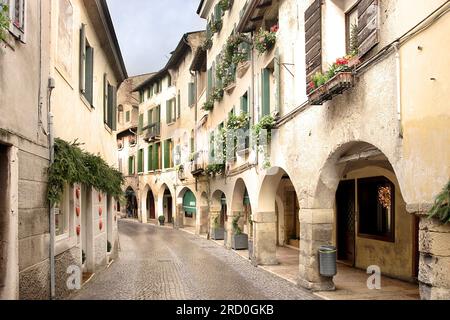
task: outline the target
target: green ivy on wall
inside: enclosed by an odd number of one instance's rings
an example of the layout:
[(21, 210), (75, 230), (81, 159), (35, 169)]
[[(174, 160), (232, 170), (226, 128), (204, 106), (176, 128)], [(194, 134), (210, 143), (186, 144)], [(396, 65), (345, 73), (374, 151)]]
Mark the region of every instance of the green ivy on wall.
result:
[(440, 194), (436, 197), (435, 202), (429, 213), (429, 217), (431, 218), (435, 218), (439, 220), (443, 223), (445, 224), (450, 223), (450, 181), (449, 181)]
[(60, 139), (55, 139), (55, 158), (53, 163), (49, 169), (47, 198), (51, 205), (60, 202), (64, 189), (65, 184), (72, 184), (79, 183), (103, 192), (116, 198), (120, 199), (123, 195), (121, 187), (124, 182), (124, 178), (121, 172), (111, 167), (100, 157), (82, 150), (78, 142), (69, 143)]
[(10, 22), (9, 17), (9, 9), (7, 5), (0, 3), (0, 41), (4, 41), (6, 38)]

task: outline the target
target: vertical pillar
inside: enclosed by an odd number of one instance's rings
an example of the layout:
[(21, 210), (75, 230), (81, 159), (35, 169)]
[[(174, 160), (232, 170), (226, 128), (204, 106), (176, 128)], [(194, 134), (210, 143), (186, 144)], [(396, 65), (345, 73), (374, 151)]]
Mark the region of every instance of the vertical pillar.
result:
[(254, 264), (261, 265), (274, 265), (278, 263), (276, 257), (276, 216), (275, 212), (257, 212), (253, 215), (254, 233), (253, 254)]
[(417, 215), (420, 217), (419, 232), (419, 249), (420, 253), (419, 264), (419, 282), (421, 299), (426, 300), (450, 300), (450, 275), (449, 271), (450, 261), (450, 225), (445, 225), (436, 219), (429, 219), (427, 214), (432, 205), (414, 205), (412, 206), (407, 206), (408, 211)]
[(324, 277), (320, 275), (319, 268), (319, 260), (318, 251), (321, 245), (330, 245), (332, 242), (333, 218), (334, 213), (333, 209), (301, 209), (299, 214), (300, 224), (300, 243), (299, 266), (299, 286), (315, 291), (328, 291), (335, 290), (333, 279), (329, 277)]
[(196, 233), (197, 235), (207, 233), (207, 228), (208, 210), (208, 206), (206, 205), (202, 205), (197, 208), (196, 219)]

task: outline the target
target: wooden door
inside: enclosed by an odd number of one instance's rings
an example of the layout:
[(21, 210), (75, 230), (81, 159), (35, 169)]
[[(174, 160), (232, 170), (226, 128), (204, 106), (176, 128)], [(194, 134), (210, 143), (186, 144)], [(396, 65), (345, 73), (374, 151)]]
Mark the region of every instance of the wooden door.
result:
[(338, 188), (336, 195), (337, 221), (337, 239), (338, 259), (348, 263), (354, 266), (355, 262), (355, 184), (355, 180), (350, 180), (346, 181), (341, 181)]

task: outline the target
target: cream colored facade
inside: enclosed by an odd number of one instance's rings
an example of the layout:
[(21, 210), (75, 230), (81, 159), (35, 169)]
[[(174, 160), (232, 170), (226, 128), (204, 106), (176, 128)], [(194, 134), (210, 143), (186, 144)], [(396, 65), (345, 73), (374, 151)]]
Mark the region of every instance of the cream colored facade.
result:
[[(67, 285), (68, 266), (77, 266), (84, 272), (95, 272), (104, 267), (117, 250), (117, 224), (115, 200), (110, 196), (81, 185), (66, 186), (63, 199), (54, 212), (57, 217), (54, 238), (51, 234), (49, 205), (47, 199), (47, 172), (50, 161), (50, 135), (71, 142), (78, 141), (84, 150), (102, 157), (109, 165), (117, 167), (117, 153), (114, 115), (114, 90), (127, 76), (105, 1), (61, 0), (9, 0), (11, 15), (18, 8), (23, 8), (24, 12), (20, 30), (12, 25), (5, 41), (1, 43), (0, 67), (0, 105), (3, 115), (0, 120), (1, 136), (1, 173), (7, 173), (2, 181), (2, 190), (8, 190), (0, 201), (2, 246), (8, 249), (2, 251), (0, 298), (5, 299), (35, 299), (66, 298), (71, 292)], [(93, 58), (84, 69), (86, 77), (85, 85), (92, 82), (92, 86), (83, 90), (80, 79), (81, 61), (88, 57), (80, 57), (83, 24), (85, 29), (86, 49), (88, 45)], [(106, 102), (104, 78), (110, 86), (109, 106)], [(88, 91), (92, 93), (91, 103), (87, 102)], [(51, 253), (50, 247), (54, 247), (54, 257)], [(109, 241), (111, 249), (107, 250)]]
[[(196, 195), (196, 233), (212, 233), (215, 217), (226, 216), (221, 218), (227, 233), (226, 247), (231, 248), (235, 220), (249, 237), (253, 263), (264, 265), (277, 264), (276, 247), (286, 245), (299, 246), (299, 285), (312, 290), (335, 290), (332, 278), (319, 275), (318, 249), (321, 245), (334, 244), (338, 249), (338, 256), (356, 268), (365, 269), (371, 265), (379, 265), (382, 274), (411, 282), (419, 282), (422, 299), (448, 299), (450, 290), (448, 272), (449, 228), (425, 217), (433, 200), (450, 178), (449, 132), (448, 125), (448, 65), (445, 55), (449, 5), (446, 1), (388, 1), (350, 1), (326, 0), (317, 6), (316, 20), (305, 21), (305, 12), (313, 12), (310, 6), (319, 2), (287, 0), (273, 1), (267, 6), (258, 6), (261, 1), (237, 1), (221, 16), (222, 28), (211, 37), (212, 45), (206, 51), (206, 67), (199, 67), (200, 52), (195, 53), (193, 70), (198, 83), (208, 83), (208, 71), (217, 65), (217, 59), (232, 31), (250, 31), (245, 35), (253, 39), (260, 26), (268, 29), (278, 23), (277, 41), (273, 49), (261, 54), (253, 50), (249, 61), (238, 65), (235, 83), (226, 88), (223, 99), (215, 103), (212, 112), (200, 110), (207, 97), (208, 90), (197, 92), (195, 140), (196, 152), (201, 155), (196, 167), (205, 169), (208, 161), (210, 134), (227, 121), (230, 111), (240, 114), (241, 99), (246, 93), (251, 126), (257, 124), (263, 117), (264, 92), (261, 71), (267, 68), (270, 106), (269, 113), (277, 120), (268, 149), (251, 148), (226, 164), (225, 175), (197, 175), (190, 190)], [(330, 64), (346, 54), (346, 17), (354, 9), (369, 10), (358, 18), (363, 22), (365, 16), (377, 17), (367, 24), (376, 28), (366, 30), (376, 33), (376, 42), (365, 50), (366, 38), (359, 38), (359, 47), (366, 51), (354, 71), (352, 87), (320, 105), (310, 105), (306, 88), (305, 29), (320, 20), (320, 60), (322, 72), (328, 70)], [(164, 171), (146, 181), (153, 192), (158, 214), (164, 211), (164, 188), (168, 185), (179, 222), (174, 226), (182, 227), (186, 222), (184, 218), (183, 189), (192, 180), (180, 180), (175, 171)], [(386, 236), (375, 236), (374, 221), (368, 223), (364, 210), (371, 210), (364, 198), (371, 183), (388, 185), (391, 204), (386, 206)], [(210, 22), (219, 1), (200, 1), (198, 15)], [(351, 213), (347, 218), (343, 212), (343, 200), (352, 202)], [(351, 219), (351, 230), (343, 231), (343, 218)], [(161, 140), (168, 137), (167, 131), (161, 134)], [(346, 236), (353, 244), (344, 244)], [(145, 191), (140, 202), (145, 204)]]

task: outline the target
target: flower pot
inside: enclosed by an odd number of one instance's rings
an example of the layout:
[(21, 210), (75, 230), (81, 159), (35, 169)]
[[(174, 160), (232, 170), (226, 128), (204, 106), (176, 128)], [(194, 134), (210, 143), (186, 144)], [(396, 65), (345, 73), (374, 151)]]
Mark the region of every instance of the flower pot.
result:
[(211, 239), (216, 240), (224, 240), (224, 236), (225, 230), (224, 228), (213, 228), (212, 231), (211, 235)]
[(248, 249), (248, 236), (249, 235), (241, 233), (243, 234), (234, 234), (232, 237), (231, 241), (231, 245), (232, 249), (237, 250), (243, 250)]
[(103, 223), (100, 219), (99, 224), (99, 230), (101, 231), (103, 228)]
[(76, 191), (76, 198), (79, 199), (80, 197), (80, 188), (77, 188)]
[(79, 217), (81, 212), (81, 211), (80, 207), (76, 207), (76, 216)]

